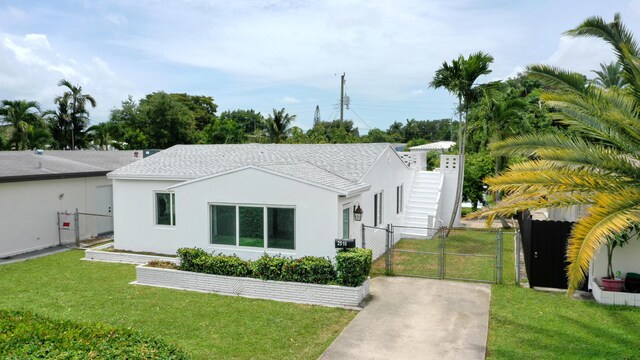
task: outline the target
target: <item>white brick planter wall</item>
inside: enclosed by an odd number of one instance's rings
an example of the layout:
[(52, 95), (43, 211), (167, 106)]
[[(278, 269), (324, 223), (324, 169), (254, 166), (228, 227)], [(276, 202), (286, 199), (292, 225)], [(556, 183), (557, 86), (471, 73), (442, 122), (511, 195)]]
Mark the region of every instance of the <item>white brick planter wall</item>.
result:
[(319, 305), (349, 307), (357, 307), (369, 294), (369, 279), (359, 287), (350, 287), (331, 285), (325, 285), (263, 280), (251, 278), (222, 276), (176, 270), (139, 266), (136, 268), (137, 274), (137, 281), (132, 284), (146, 285), (194, 291), (209, 292), (255, 298)]
[(141, 265), (153, 260), (170, 261), (168, 262), (178, 263), (178, 258), (150, 255), (146, 255), (127, 253), (123, 253), (107, 251), (102, 251), (98, 249), (87, 249), (85, 252), (85, 256), (84, 260), (100, 261), (105, 262), (127, 263)]
[(640, 293), (634, 293), (616, 292), (604, 291), (594, 280), (592, 283), (592, 293), (594, 298), (598, 303), (612, 305), (622, 305), (635, 306), (640, 307)]

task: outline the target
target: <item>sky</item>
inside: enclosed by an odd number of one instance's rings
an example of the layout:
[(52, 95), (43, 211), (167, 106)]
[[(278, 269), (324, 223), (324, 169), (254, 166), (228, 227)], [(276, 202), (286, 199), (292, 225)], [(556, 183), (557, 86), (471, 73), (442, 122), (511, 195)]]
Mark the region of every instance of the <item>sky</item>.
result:
[(541, 63), (567, 68), (594, 77), (590, 71), (615, 58), (609, 47), (598, 39), (570, 38), (562, 35), (588, 17), (598, 15), (610, 21), (617, 11), (631, 30), (640, 37), (640, 1), (610, 0), (477, 0), (343, 0), (337, 1), (257, 0), (216, 1), (212, 0), (92, 0), (0, 0), (0, 99), (25, 99), (38, 101), (44, 109), (54, 109), (53, 99), (65, 90), (56, 85), (62, 78), (79, 85), (97, 100), (98, 106), (90, 111), (92, 124), (107, 120), (110, 112), (130, 95), (137, 100), (154, 91), (176, 92), (212, 96), (219, 110), (253, 109), (267, 115), (275, 108), (297, 115), (296, 126), (309, 129), (317, 105), (323, 121), (339, 118), (340, 76), (344, 72), (350, 105), (343, 115), (364, 133), (371, 128), (387, 128), (395, 121), (452, 118), (455, 114), (455, 98), (443, 90), (429, 89), (428, 83), (443, 62), (478, 51), (487, 52), (495, 58), (491, 74), (479, 79), (479, 83), (513, 77), (527, 65)]

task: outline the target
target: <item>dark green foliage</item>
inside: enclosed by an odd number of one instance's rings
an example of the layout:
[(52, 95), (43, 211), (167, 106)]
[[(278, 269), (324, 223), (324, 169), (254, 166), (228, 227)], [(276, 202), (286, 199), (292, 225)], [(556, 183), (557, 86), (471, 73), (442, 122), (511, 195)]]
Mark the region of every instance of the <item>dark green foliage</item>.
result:
[(306, 282), (320, 284), (327, 284), (336, 280), (336, 272), (330, 260), (326, 258), (307, 256), (301, 258), (288, 261), (284, 266), (283, 273), (283, 281)]
[[(337, 282), (347, 286), (359, 286), (368, 277), (371, 267), (372, 250), (358, 249), (352, 249), (340, 252), (336, 257), (336, 268), (329, 259), (320, 257), (308, 256), (296, 259), (276, 255), (272, 256), (266, 253), (256, 261), (247, 261), (235, 256), (209, 254), (202, 249), (188, 248), (180, 248), (177, 253), (181, 261), (179, 270), (219, 275), (257, 278), (265, 280), (286, 281), (307, 283), (326, 284)], [(337, 275), (340, 270), (342, 274), (342, 281)]]
[[(270, 280), (285, 281), (283, 274), (284, 274), (285, 265), (292, 260), (291, 259), (279, 256), (271, 256), (265, 253), (263, 256), (261, 256), (258, 260), (254, 261), (252, 265), (254, 277), (259, 278), (265, 280)], [(309, 282), (307, 281), (300, 281), (303, 282)]]
[(25, 312), (0, 310), (0, 357), (4, 359), (26, 359), (37, 358), (60, 359), (189, 359), (183, 351), (161, 340), (143, 335), (131, 329), (118, 329), (99, 323), (78, 323), (70, 321), (55, 320)]
[(252, 275), (251, 263), (236, 256), (221, 255), (210, 254), (201, 249), (187, 248), (182, 248), (178, 250), (178, 255), (180, 259), (180, 263), (179, 270), (219, 275), (244, 277)]
[(205, 251), (198, 248), (181, 248), (177, 250), (177, 254), (180, 260), (180, 264), (179, 269), (181, 270), (188, 271), (201, 272), (201, 269), (197, 268), (195, 262), (197, 259), (210, 255)]
[(336, 263), (337, 281), (340, 285), (349, 286), (359, 286), (366, 280), (370, 273), (372, 261), (372, 251), (369, 249), (354, 248), (352, 249), (344, 249), (338, 252), (335, 259)]
[(473, 211), (477, 210), (478, 202), (484, 205), (484, 195), (486, 191), (486, 184), (484, 183), (484, 179), (493, 174), (495, 165), (495, 157), (491, 156), (487, 151), (474, 154), (467, 154), (465, 162), (464, 177), (463, 200), (466, 201), (471, 202)]

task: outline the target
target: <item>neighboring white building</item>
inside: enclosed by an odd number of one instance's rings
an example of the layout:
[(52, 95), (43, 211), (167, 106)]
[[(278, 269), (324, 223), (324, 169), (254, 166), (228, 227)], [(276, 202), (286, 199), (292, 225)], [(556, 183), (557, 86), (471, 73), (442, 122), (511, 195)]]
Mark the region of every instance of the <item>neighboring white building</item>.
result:
[[(355, 238), (361, 246), (361, 224), (383, 227), (390, 223), (401, 225), (417, 170), (408, 167), (389, 144), (244, 144), (240, 145), (178, 145), (112, 172), (107, 176), (113, 180), (114, 206), (119, 210), (114, 213), (115, 247), (119, 249), (171, 254), (181, 247), (194, 247), (253, 259), (267, 253), (298, 257), (308, 255), (333, 257), (335, 253), (334, 240), (338, 238)], [(359, 205), (364, 212), (361, 223), (354, 221), (354, 207)]]
[[(57, 212), (67, 212), (72, 213), (77, 209), (81, 212), (109, 214), (112, 208), (111, 181), (105, 176), (108, 172), (137, 160), (133, 151), (47, 151), (38, 152), (26, 151), (0, 151), (0, 252), (0, 258), (16, 255), (57, 245), (62, 241), (75, 239), (74, 231), (58, 232)], [(111, 218), (83, 220), (80, 227), (80, 234), (83, 239), (102, 232), (112, 232)]]

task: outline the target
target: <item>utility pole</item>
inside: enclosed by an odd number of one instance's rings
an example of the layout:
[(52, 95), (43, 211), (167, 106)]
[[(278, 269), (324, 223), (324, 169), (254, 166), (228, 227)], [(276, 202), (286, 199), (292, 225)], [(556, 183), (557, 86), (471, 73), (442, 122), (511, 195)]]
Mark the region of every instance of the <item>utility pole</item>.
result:
[(341, 86), (340, 105), (340, 121), (342, 122), (344, 119), (343, 115), (344, 111), (344, 92), (345, 78), (345, 74), (343, 71), (343, 74), (341, 76)]

